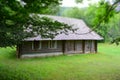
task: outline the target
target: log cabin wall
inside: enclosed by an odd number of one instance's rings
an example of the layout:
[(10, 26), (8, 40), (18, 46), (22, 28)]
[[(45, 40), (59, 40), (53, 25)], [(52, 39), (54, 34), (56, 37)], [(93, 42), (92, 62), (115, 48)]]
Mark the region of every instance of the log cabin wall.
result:
[(97, 41), (93, 40), (69, 40), (67, 42), (66, 40), (65, 51), (66, 54), (75, 53), (95, 53), (97, 50), (97, 46), (96, 48), (97, 44)]
[(85, 52), (83, 53), (95, 53), (96, 51), (95, 52), (96, 47), (95, 49), (96, 46), (95, 45), (96, 41), (92, 40), (86, 40), (85, 43)]
[(83, 41), (81, 40), (67, 40), (65, 46), (65, 52), (66, 54), (77, 53), (83, 53)]
[(83, 41), (81, 40), (77, 40), (79, 41), (75, 41), (75, 52), (82, 53), (83, 53), (83, 46), (82, 45)]
[(66, 54), (70, 53), (74, 53), (74, 40), (67, 40), (65, 44), (65, 52)]
[[(57, 44), (56, 48), (51, 49), (50, 47), (49, 49), (49, 41), (41, 41), (41, 46), (40, 46), (41, 48), (39, 49), (39, 41), (24, 41), (21, 46), (20, 49), (20, 53), (23, 54), (36, 54), (40, 53), (38, 54), (43, 53), (50, 53), (59, 52), (67, 54), (74, 53), (92, 53), (97, 52), (97, 41), (91, 40), (63, 40), (65, 41), (60, 40), (56, 42), (58, 43)], [(34, 50), (33, 47), (33, 43), (34, 45)]]
[(95, 53), (97, 53), (97, 48), (98, 50), (97, 46), (98, 47), (97, 41), (95, 41)]
[[(22, 50), (21, 53), (24, 54), (30, 54), (35, 53), (33, 54), (38, 53), (36, 54), (41, 53), (47, 53), (58, 52), (62, 52), (62, 41), (57, 41), (57, 45), (56, 48), (49, 48), (48, 44), (49, 46), (49, 41), (41, 41), (41, 49), (37, 48), (39, 43), (39, 41), (33, 41), (35, 42), (31, 41), (25, 41), (27, 42), (23, 42), (22, 46)], [(35, 48), (33, 50), (33, 43), (34, 45)]]

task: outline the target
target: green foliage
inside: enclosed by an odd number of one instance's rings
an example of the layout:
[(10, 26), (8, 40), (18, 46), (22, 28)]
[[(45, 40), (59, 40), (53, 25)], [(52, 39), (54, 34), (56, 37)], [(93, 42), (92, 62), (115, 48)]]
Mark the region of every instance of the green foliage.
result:
[[(120, 16), (118, 15), (120, 15), (116, 10), (116, 8), (118, 4), (120, 1), (120, 0), (116, 1), (113, 2), (113, 4), (109, 4), (111, 3), (104, 1), (106, 0), (102, 0), (98, 3), (89, 5), (89, 7), (84, 9), (84, 10), (80, 8), (79, 10), (79, 8), (66, 10), (63, 15), (63, 16), (72, 17), (80, 19), (83, 19), (90, 28), (91, 26), (91, 30), (92, 29), (102, 36), (103, 36), (105, 41), (106, 41), (110, 40), (108, 41), (115, 39), (115, 37), (118, 38), (119, 35), (120, 37), (119, 33), (120, 35), (119, 30), (120, 30), (119, 27), (119, 20)], [(113, 39), (110, 38), (112, 37)], [(115, 40), (117, 41), (119, 40)]]
[(54, 4), (49, 5), (47, 9), (42, 10), (42, 14), (48, 14), (53, 15), (57, 15), (60, 10), (60, 6), (59, 5), (54, 3)]
[(95, 18), (93, 22), (94, 22), (94, 26), (98, 25), (100, 23), (104, 23), (102, 22), (107, 23), (108, 22), (110, 18), (114, 15), (115, 11), (114, 10), (110, 11), (111, 6), (108, 2), (102, 1), (100, 2), (99, 3), (95, 14)]
[[(0, 0), (0, 42), (3, 42), (1, 43), (0, 43), (0, 47), (13, 46), (19, 44), (20, 44), (21, 41), (25, 38), (32, 36), (34, 36), (34, 34), (31, 34), (36, 32), (39, 33), (40, 33), (42, 34), (38, 34), (40, 35), (43, 37), (45, 36), (42, 36), (44, 34), (44, 35), (46, 34), (46, 36), (49, 32), (54, 31), (52, 32), (54, 33), (61, 29), (63, 29), (63, 28), (68, 30), (69, 29), (71, 28), (65, 25), (67, 24), (62, 24), (55, 21), (53, 23), (53, 21), (48, 19), (40, 18), (41, 20), (37, 19), (40, 17), (33, 19), (30, 16), (30, 14), (34, 13), (35, 14), (55, 14), (57, 10), (55, 10), (56, 8), (53, 9), (52, 7), (54, 6), (55, 7), (60, 4), (60, 1), (62, 0), (51, 0), (53, 1), (47, 0)], [(38, 21), (43, 21), (44, 19), (44, 25), (45, 24), (46, 24), (45, 26), (48, 26), (49, 30), (50, 31), (46, 32), (47, 31), (46, 29), (48, 28), (43, 29), (39, 30), (40, 32), (37, 30), (35, 32), (35, 29), (31, 29), (34, 31), (32, 32), (24, 31), (29, 28), (31, 27), (29, 27), (31, 24), (35, 26), (33, 28), (36, 26), (38, 27), (39, 25), (39, 29), (42, 27), (43, 28), (45, 27), (41, 25), (38, 24), (43, 23)], [(49, 35), (49, 37), (53, 37), (53, 34), (52, 35)], [(49, 27), (46, 23), (48, 22), (49, 23)], [(45, 32), (46, 33), (44, 33), (41, 32)], [(52, 28), (55, 27), (54, 29)], [(34, 20), (36, 21), (33, 21)], [(34, 22), (36, 23), (33, 23)]]
[(82, 0), (75, 0), (76, 3), (82, 3), (84, 1)]
[[(54, 36), (55, 36), (62, 33), (67, 33), (68, 31), (69, 30), (74, 31), (71, 27), (71, 26), (66, 25), (68, 24), (64, 24), (59, 22), (46, 17), (45, 16), (33, 14), (34, 15), (30, 15), (33, 16), (29, 19), (28, 23), (25, 24), (31, 24), (32, 26), (31, 27), (26, 25), (27, 26), (26, 31), (29, 31), (31, 29), (33, 29), (29, 32), (37, 36), (38, 35), (40, 34), (43, 38), (54, 38)], [(28, 27), (28, 30), (27, 29)]]
[[(81, 3), (85, 0), (75, 0), (76, 3)], [(86, 1), (90, 1), (92, 0), (88, 0)]]
[(120, 61), (120, 46), (113, 45), (107, 44), (99, 44), (98, 47), (98, 54), (82, 54), (67, 56), (48, 57), (44, 58), (38, 58), (20, 59), (16, 59), (15, 54), (15, 49), (7, 48), (0, 48), (0, 80), (72, 80), (70, 79), (75, 80), (119, 80), (120, 76)]
[(119, 45), (120, 39), (120, 37), (117, 37), (110, 42), (112, 43), (116, 43), (116, 45)]
[[(107, 25), (109, 26), (109, 29), (110, 33), (114, 33), (110, 35), (114, 35), (115, 38), (115, 34), (116, 35), (119, 35), (120, 27), (120, 22), (119, 24), (120, 18), (120, 13), (117, 14), (113, 16), (115, 17), (112, 17)], [(116, 36), (116, 37), (117, 37), (118, 36)]]
[(87, 24), (89, 26), (92, 28), (94, 25), (93, 19), (94, 20), (97, 8), (96, 6), (98, 5), (95, 4), (93, 5), (89, 5), (91, 6), (85, 9), (87, 10), (83, 13), (85, 13), (84, 16), (84, 20)]
[(79, 18), (80, 19), (84, 17), (83, 13), (84, 15), (84, 10), (80, 9), (76, 7), (74, 7), (69, 9), (68, 9), (63, 12), (62, 15), (62, 16), (75, 18)]
[(110, 40), (110, 42), (111, 40), (113, 44), (113, 42), (118, 43), (120, 41), (119, 38), (120, 34), (119, 36), (120, 32), (120, 21), (119, 23), (120, 19), (120, 13), (116, 14), (115, 13), (114, 17), (112, 17), (108, 23), (108, 24), (105, 25), (108, 27), (108, 33), (107, 33)]
[[(106, 38), (112, 39), (111, 38), (111, 36), (114, 41), (111, 42), (119, 43), (118, 42), (119, 38), (118, 40), (119, 32), (119, 27), (118, 23), (119, 19), (118, 19), (120, 17), (119, 15), (118, 18), (116, 17), (114, 17), (118, 15), (117, 14), (116, 7), (120, 4), (118, 4), (120, 1), (120, 0), (117, 0), (113, 1), (113, 4), (108, 3), (110, 2), (104, 2), (106, 1), (102, 0), (99, 2), (98, 8), (96, 12), (96, 16), (94, 20), (94, 24), (95, 22), (94, 26), (98, 29), (100, 29), (97, 31), (101, 31), (99, 30), (104, 27), (104, 29), (108, 30), (104, 32), (106, 32), (106, 34), (102, 35)], [(112, 17), (112, 19), (114, 20), (110, 21)], [(117, 36), (115, 40), (115, 38), (116, 34)], [(102, 34), (104, 31), (103, 29)]]

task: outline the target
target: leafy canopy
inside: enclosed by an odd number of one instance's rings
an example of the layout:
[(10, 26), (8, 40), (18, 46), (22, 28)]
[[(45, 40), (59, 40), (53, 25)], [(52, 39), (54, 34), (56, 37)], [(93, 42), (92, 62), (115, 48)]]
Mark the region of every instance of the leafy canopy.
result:
[[(106, 30), (110, 31), (111, 28), (110, 27), (108, 28), (109, 25), (107, 24), (110, 24), (110, 20), (112, 17), (113, 19), (115, 15), (119, 13), (120, 12), (115, 9), (120, 5), (120, 0), (112, 0), (112, 3), (109, 2), (109, 0), (105, 1), (106, 0), (100, 0), (100, 2), (98, 4), (94, 6), (94, 5), (89, 7), (87, 10), (87, 14), (86, 13), (85, 16), (87, 15), (87, 18), (85, 18), (85, 19), (91, 27), (92, 26), (93, 26), (93, 30), (98, 30), (96, 31), (104, 36), (107, 34), (105, 33), (109, 33), (109, 34), (114, 36), (114, 37), (113, 41), (111, 42), (118, 44), (120, 40), (120, 36), (118, 36), (119, 34), (119, 32), (116, 38), (115, 37), (116, 33), (115, 36), (114, 33), (106, 32), (108, 31)], [(80, 3), (84, 0), (76, 0), (77, 3)], [(115, 26), (115, 23), (113, 23), (114, 25)], [(116, 24), (118, 27), (119, 25)], [(111, 31), (113, 32), (113, 30)]]
[(64, 32), (71, 29), (71, 27), (66, 25), (67, 24), (60, 23), (47, 18), (39, 18), (39, 17), (35, 15), (31, 17), (30, 15), (33, 14), (42, 14), (46, 13), (47, 14), (54, 14), (56, 12), (55, 8), (53, 9), (50, 7), (56, 6), (60, 4), (61, 0), (29, 0), (0, 0), (0, 47), (13, 46), (19, 44), (25, 38), (31, 37), (32, 36), (36, 36), (37, 33), (43, 37), (48, 37), (52, 38), (59, 33), (57, 33), (58, 30), (62, 30), (63, 28), (63, 32)]

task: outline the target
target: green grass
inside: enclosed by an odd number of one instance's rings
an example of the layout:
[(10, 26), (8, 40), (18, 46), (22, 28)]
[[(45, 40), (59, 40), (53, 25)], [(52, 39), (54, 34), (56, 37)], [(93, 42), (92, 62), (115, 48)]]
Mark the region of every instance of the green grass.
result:
[(86, 54), (67, 56), (59, 56), (55, 57), (37, 58), (21, 59), (17, 59), (15, 56), (15, 49), (7, 48), (0, 48), (0, 80), (120, 80), (120, 46), (105, 44), (99, 44), (98, 51), (99, 49), (98, 54)]

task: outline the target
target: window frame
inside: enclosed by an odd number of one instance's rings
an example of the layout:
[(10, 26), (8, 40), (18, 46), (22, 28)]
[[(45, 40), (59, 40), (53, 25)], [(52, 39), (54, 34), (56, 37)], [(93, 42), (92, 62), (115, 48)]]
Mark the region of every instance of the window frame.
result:
[(36, 49), (34, 47), (34, 41), (32, 41), (32, 50)]
[(39, 50), (42, 49), (42, 41), (39, 41), (39, 49), (38, 47)]
[(39, 47), (37, 48), (36, 49), (34, 43), (35, 45), (35, 41), (32, 41), (32, 50), (38, 50), (42, 49), (42, 41), (38, 41), (39, 43)]
[[(54, 40), (51, 40), (48, 42), (48, 47), (49, 49), (57, 49), (57, 41), (54, 42), (54, 44), (53, 43)], [(53, 46), (54, 45), (54, 46)]]

